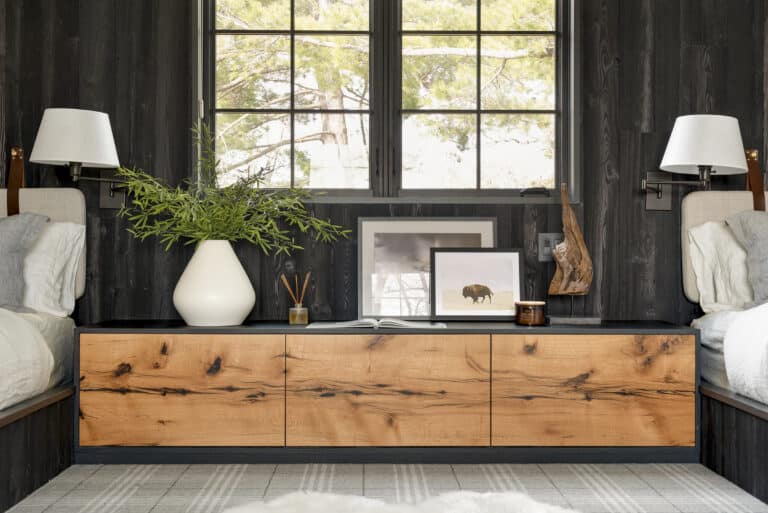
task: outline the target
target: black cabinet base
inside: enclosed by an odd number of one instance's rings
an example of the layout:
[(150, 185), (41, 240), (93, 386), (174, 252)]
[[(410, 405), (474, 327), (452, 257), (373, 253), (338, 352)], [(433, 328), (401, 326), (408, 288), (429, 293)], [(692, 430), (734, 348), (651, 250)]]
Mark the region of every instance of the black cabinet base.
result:
[(384, 447), (350, 448), (309, 448), (197, 447), (193, 448), (177, 447), (89, 447), (76, 450), (75, 461), (80, 464), (197, 463), (419, 463), (440, 463), (444, 464), (479, 463), (694, 463), (699, 461), (698, 449), (694, 447), (588, 447), (548, 448), (536, 447), (479, 447), (475, 448), (421, 447), (394, 448)]

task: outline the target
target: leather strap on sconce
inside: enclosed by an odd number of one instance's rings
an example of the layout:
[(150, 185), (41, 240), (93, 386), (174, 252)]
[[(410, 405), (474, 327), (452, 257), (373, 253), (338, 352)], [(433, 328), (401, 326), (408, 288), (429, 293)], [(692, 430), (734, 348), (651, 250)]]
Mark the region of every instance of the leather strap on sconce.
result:
[(11, 150), (11, 158), (7, 190), (7, 216), (18, 215), (20, 210), (19, 193), (19, 189), (24, 187), (24, 153), (22, 147), (13, 147)]
[(751, 190), (753, 197), (753, 209), (759, 211), (766, 211), (764, 185), (763, 178), (758, 159), (758, 150), (746, 150), (746, 155), (748, 167), (747, 180), (747, 190)]

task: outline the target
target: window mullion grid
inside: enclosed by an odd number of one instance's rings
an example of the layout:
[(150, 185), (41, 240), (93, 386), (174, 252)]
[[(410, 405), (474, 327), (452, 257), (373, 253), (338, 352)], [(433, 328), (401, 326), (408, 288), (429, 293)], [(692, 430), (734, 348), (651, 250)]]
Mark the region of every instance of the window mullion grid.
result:
[(295, 0), (290, 0), (290, 91), (289, 98), (290, 120), (290, 188), (295, 187), (295, 97), (295, 13)]
[(477, 30), (476, 37), (476, 109), (477, 107), (476, 117), (476, 190), (481, 190), (481, 132), (481, 94), (482, 90), (481, 83), (481, 6), (481, 0), (477, 0), (476, 5), (476, 26)]
[[(565, 26), (562, 18), (564, 14), (562, 7), (562, 2), (555, 2), (555, 17), (558, 30), (555, 34), (555, 54), (556, 58), (555, 67), (555, 148), (554, 156), (555, 162), (555, 189), (558, 189), (561, 183), (565, 181), (570, 182), (570, 172), (564, 168), (563, 164), (568, 159), (564, 159), (563, 151), (567, 151), (568, 144), (563, 131), (564, 127), (560, 113), (563, 112), (564, 100), (562, 88), (563, 83), (562, 81), (565, 75), (563, 67), (566, 57), (562, 51), (560, 30)], [(568, 183), (569, 189), (573, 189), (573, 183)]]

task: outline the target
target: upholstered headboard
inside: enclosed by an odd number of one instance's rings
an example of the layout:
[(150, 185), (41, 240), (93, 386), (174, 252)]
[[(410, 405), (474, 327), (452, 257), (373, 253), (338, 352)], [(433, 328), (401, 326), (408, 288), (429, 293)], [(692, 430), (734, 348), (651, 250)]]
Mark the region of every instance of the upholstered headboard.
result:
[(721, 221), (730, 215), (753, 208), (753, 202), (752, 193), (748, 191), (698, 191), (689, 194), (682, 200), (681, 227), (683, 282), (685, 295), (692, 302), (699, 302), (699, 296), (694, 273), (690, 259), (688, 236), (688, 229), (712, 221)]
[[(47, 216), (53, 221), (86, 224), (86, 210), (85, 197), (79, 189), (69, 188), (21, 188), (19, 192), (19, 203), (21, 212), (31, 212)], [(76, 278), (76, 297), (81, 297), (85, 290), (85, 273), (86, 265), (84, 252), (79, 265)], [(7, 200), (6, 189), (0, 189), (0, 217), (5, 217), (7, 212)]]

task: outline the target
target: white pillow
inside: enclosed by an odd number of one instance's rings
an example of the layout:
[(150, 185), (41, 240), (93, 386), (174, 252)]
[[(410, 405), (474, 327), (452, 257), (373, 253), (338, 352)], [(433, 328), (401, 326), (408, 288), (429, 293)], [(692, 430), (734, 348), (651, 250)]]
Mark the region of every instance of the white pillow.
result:
[(708, 313), (712, 312), (742, 309), (753, 302), (753, 294), (748, 277), (747, 254), (725, 222), (708, 222), (690, 229), (688, 233), (691, 261), (699, 293), (699, 302), (704, 312)]
[(85, 242), (85, 225), (71, 223), (48, 223), (43, 229), (39, 238), (25, 256), (23, 272), (25, 285), (23, 305), (34, 310), (62, 317), (66, 317), (73, 312), (75, 303), (75, 284), (78, 265), (83, 253)]

